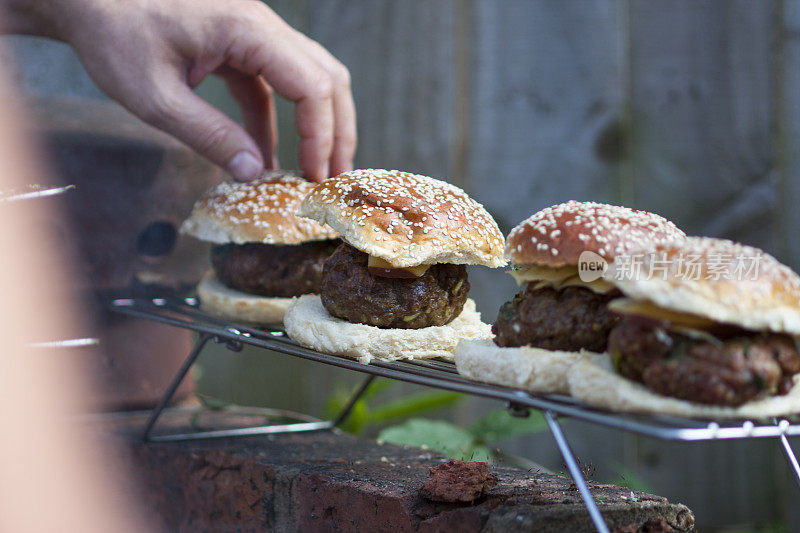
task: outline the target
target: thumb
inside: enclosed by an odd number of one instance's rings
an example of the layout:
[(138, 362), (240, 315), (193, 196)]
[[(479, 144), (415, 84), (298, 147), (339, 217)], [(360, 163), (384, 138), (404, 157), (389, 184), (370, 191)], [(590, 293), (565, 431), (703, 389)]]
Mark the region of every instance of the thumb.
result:
[(147, 122), (177, 138), (214, 163), (224, 168), (238, 181), (248, 181), (261, 175), (264, 169), (263, 158), (257, 145), (244, 129), (220, 111), (195, 94), (186, 84), (175, 82), (160, 88), (159, 94), (150, 104), (144, 103), (144, 107), (149, 107), (139, 115)]

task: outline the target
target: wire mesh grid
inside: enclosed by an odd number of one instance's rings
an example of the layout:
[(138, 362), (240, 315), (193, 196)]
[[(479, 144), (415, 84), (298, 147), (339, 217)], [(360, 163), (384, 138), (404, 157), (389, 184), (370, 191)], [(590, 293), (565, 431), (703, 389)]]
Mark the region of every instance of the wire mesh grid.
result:
[(663, 416), (620, 414), (599, 410), (561, 395), (534, 395), (520, 390), (470, 381), (459, 375), (453, 363), (438, 360), (390, 361), (374, 361), (367, 365), (351, 359), (318, 352), (302, 346), (290, 339), (282, 329), (237, 324), (208, 315), (197, 308), (197, 301), (194, 297), (159, 296), (142, 298), (116, 297), (107, 299), (109, 306), (116, 311), (127, 315), (151, 320), (215, 336), (227, 341), (251, 345), (360, 372), (422, 385), (504, 401), (516, 408), (532, 408), (616, 429), (665, 440), (684, 441), (701, 441), (721, 439), (770, 438), (800, 435), (800, 422), (796, 419), (727, 421), (713, 422)]

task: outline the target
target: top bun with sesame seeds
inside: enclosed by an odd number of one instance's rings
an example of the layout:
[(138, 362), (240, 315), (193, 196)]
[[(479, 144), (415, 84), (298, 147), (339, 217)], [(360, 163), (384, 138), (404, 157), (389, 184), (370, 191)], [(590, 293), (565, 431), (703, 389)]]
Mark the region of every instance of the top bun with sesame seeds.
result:
[(540, 210), (511, 230), (506, 242), (505, 257), (517, 267), (535, 265), (557, 268), (578, 264), (580, 255), (585, 251), (594, 252), (610, 262), (616, 255), (651, 242), (681, 239), (686, 235), (670, 221), (656, 214), (624, 207), (592, 202), (570, 201)]
[(338, 234), (329, 227), (296, 216), (295, 212), (305, 196), (314, 188), (313, 184), (288, 171), (267, 171), (258, 179), (248, 182), (223, 182), (209, 190), (195, 205), (190, 215), (181, 226), (181, 232), (202, 240), (218, 244), (232, 243), (237, 244), (253, 243), (294, 245), (303, 243), (337, 238)]
[(724, 324), (735, 325), (753, 331), (767, 331), (800, 335), (800, 276), (762, 250), (728, 240), (702, 237), (687, 237), (679, 241), (653, 243), (619, 256), (604, 274), (605, 278), (615, 284), (628, 299), (619, 302), (620, 311), (631, 310), (633, 314), (655, 312), (653, 306), (671, 312), (671, 316), (682, 313)]
[(394, 269), (441, 263), (460, 264), (478, 264), (490, 267), (506, 265), (502, 255), (504, 239), (491, 215), (479, 204), (458, 187), (429, 177), (393, 170), (377, 170), (369, 169), (345, 172), (318, 185), (301, 204), (298, 214), (328, 225), (341, 234), (341, 238), (355, 248), (389, 263)]

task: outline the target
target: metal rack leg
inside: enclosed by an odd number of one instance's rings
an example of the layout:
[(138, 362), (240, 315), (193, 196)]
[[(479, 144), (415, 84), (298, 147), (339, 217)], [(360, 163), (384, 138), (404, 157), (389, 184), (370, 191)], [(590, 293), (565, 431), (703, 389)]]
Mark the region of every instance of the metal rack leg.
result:
[(155, 408), (147, 422), (142, 437), (144, 441), (149, 441), (151, 432), (156, 422), (166, 407), (193, 364), (194, 364), (206, 343), (213, 337), (208, 334), (201, 334), (189, 355), (181, 367), (168, 388)]
[(577, 487), (590, 516), (597, 530), (602, 533), (609, 533), (609, 530), (590, 491), (581, 471), (568, 443), (560, 425), (552, 411), (545, 410), (544, 415), (550, 430), (563, 457), (573, 480)]
[[(142, 437), (144, 441), (177, 441), (197, 439), (257, 435), (332, 429), (344, 422), (351, 412), (355, 404), (368, 389), (375, 377), (371, 374), (364, 380), (334, 420), (323, 421), (300, 422), (287, 424), (262, 426), (173, 434), (152, 436), (152, 431), (155, 425), (193, 364), (195, 363), (207, 342), (215, 336), (210, 334), (201, 334), (190, 353), (180, 368), (152, 413), (146, 424)], [(230, 349), (236, 350), (238, 346), (234, 345)]]
[(795, 480), (800, 487), (800, 465), (796, 456), (785, 434), (782, 434), (779, 438), (785, 456), (793, 471)]

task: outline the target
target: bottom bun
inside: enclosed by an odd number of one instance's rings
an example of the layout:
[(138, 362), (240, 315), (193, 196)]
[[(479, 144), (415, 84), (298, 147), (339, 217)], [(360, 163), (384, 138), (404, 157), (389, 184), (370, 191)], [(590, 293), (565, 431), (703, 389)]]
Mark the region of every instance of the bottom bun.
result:
[(228, 287), (218, 280), (213, 273), (207, 273), (197, 286), (197, 291), (201, 309), (216, 316), (229, 320), (249, 322), (254, 324), (281, 325), (285, 314), (293, 298), (277, 297), (268, 297), (249, 294)]
[(610, 358), (606, 355), (594, 361), (584, 361), (574, 367), (569, 378), (570, 393), (575, 399), (613, 411), (622, 412), (670, 415), (681, 417), (707, 419), (722, 419), (726, 418), (745, 419), (783, 416), (800, 413), (800, 376), (795, 376), (795, 383), (789, 394), (782, 396), (774, 396), (748, 402), (737, 407), (706, 405), (656, 394), (640, 384), (623, 377), (613, 371)]
[(458, 372), (469, 379), (482, 382), (525, 390), (532, 393), (568, 393), (569, 389), (568, 380), (570, 369), (587, 357), (592, 357), (598, 355), (591, 352), (576, 352), (554, 351), (526, 346), (522, 347), (500, 347), (490, 340), (470, 341), (461, 341), (455, 350), (455, 361)]
[(491, 326), (480, 321), (480, 315), (476, 310), (474, 301), (468, 298), (460, 315), (448, 324), (417, 329), (385, 329), (363, 324), (353, 323), (331, 316), (322, 305), (320, 297), (315, 295), (305, 295), (294, 301), (287, 311), (284, 322), (286, 330), (290, 337), (302, 345), (322, 352), (350, 357), (366, 364), (373, 359), (384, 360), (438, 358), (452, 360), (456, 344), (462, 339), (478, 339), (491, 338)]

